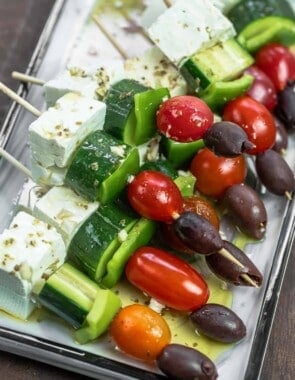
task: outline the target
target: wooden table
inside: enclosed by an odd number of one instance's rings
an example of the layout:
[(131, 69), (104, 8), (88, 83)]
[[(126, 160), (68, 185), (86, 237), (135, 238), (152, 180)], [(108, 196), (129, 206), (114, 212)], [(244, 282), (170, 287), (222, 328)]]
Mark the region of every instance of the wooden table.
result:
[[(24, 71), (28, 63), (45, 21), (55, 0), (0, 0), (0, 80), (16, 90), (18, 83), (10, 78), (11, 70)], [(295, 357), (294, 353), (295, 347), (295, 278), (294, 274), (295, 262), (295, 252), (294, 248), (287, 270), (268, 347), (262, 374), (262, 380), (293, 380), (295, 376)], [(30, 380), (34, 379), (43, 380), (80, 380), (88, 378), (43, 364), (4, 352), (0, 352), (0, 358), (1, 378), (9, 377), (15, 380)], [(11, 101), (0, 93), (0, 123), (2, 123)]]

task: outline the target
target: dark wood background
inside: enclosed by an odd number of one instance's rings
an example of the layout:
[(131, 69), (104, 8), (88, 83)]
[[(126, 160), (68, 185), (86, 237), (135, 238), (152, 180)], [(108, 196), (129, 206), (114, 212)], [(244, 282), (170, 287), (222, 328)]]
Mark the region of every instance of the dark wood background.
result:
[[(50, 0), (0, 0), (0, 80), (12, 88), (17, 89), (18, 83), (11, 79), (11, 72), (15, 70), (24, 71), (29, 61), (40, 34), (54, 1)], [(274, 323), (267, 351), (262, 374), (262, 380), (295, 380), (295, 357), (294, 353), (295, 347), (295, 280), (294, 271), (295, 265), (294, 248), (286, 274)], [(47, 380), (83, 380), (88, 378), (50, 366), (0, 351), (0, 357), (1, 379), (9, 377), (14, 380), (30, 380), (34, 379)], [(2, 123), (11, 101), (0, 93), (0, 123)]]

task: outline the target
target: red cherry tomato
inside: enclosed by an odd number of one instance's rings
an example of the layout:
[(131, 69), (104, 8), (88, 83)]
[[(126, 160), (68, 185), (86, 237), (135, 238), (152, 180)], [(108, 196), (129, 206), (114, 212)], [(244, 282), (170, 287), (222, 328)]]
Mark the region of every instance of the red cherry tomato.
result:
[(270, 43), (260, 48), (255, 57), (255, 61), (257, 66), (266, 73), (268, 77), (272, 80), (277, 90), (280, 91), (284, 89), (286, 85), (288, 80), (295, 79), (295, 58), (288, 48), (278, 43)]
[(110, 334), (116, 344), (122, 351), (139, 359), (147, 361), (154, 361), (164, 347), (171, 342), (171, 334), (169, 326), (162, 316), (145, 305), (134, 304), (125, 307), (119, 311), (113, 320), (110, 327)]
[(250, 97), (263, 104), (269, 111), (273, 110), (277, 103), (277, 98), (276, 89), (273, 83), (269, 77), (258, 67), (255, 65), (250, 66), (245, 72), (253, 76), (254, 77), (254, 81), (247, 93)]
[[(206, 219), (212, 224), (219, 230), (219, 219), (218, 215), (216, 211), (209, 201), (203, 199), (196, 195), (188, 196), (183, 198), (183, 211), (189, 211), (194, 212), (202, 216)], [(176, 235), (172, 224), (161, 224), (161, 237), (164, 243), (177, 251), (185, 253), (194, 254), (195, 251), (186, 246), (177, 235)]]
[(201, 138), (209, 127), (211, 127), (213, 123), (214, 117), (212, 112), (205, 102), (195, 96), (181, 95), (169, 99), (162, 103), (157, 113), (157, 126), (161, 133), (175, 141), (184, 142), (188, 142), (197, 140)]
[(246, 161), (242, 155), (232, 158), (227, 158), (220, 156), (216, 156), (212, 151), (207, 148), (203, 148), (195, 155), (191, 163), (190, 168), (191, 172), (196, 178), (196, 189), (205, 195), (215, 198), (220, 198), (228, 187), (234, 184), (238, 184), (243, 182), (246, 176), (247, 170)]
[(158, 171), (147, 170), (139, 173), (128, 186), (128, 198), (131, 205), (139, 214), (147, 218), (154, 220), (166, 222), (172, 222), (182, 210), (183, 202), (180, 191), (171, 178)]
[(183, 260), (155, 247), (145, 246), (137, 250), (128, 261), (125, 272), (128, 280), (135, 286), (162, 304), (177, 310), (188, 311), (192, 311), (198, 309), (207, 302), (209, 295), (209, 290), (207, 284), (198, 272), (191, 266)]
[(224, 120), (234, 122), (241, 126), (247, 134), (248, 138), (256, 147), (246, 152), (250, 154), (257, 154), (271, 148), (275, 144), (276, 130), (273, 116), (265, 106), (245, 94), (229, 102), (225, 107), (223, 117)]

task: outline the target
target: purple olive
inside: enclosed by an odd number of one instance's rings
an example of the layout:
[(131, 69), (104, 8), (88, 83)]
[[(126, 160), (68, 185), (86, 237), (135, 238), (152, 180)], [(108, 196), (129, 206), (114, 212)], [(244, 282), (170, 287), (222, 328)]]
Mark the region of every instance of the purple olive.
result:
[(276, 151), (277, 153), (284, 154), (288, 146), (288, 134), (284, 125), (277, 117), (274, 117), (275, 124), (276, 128), (276, 137), (274, 147), (273, 145), (272, 150)]
[(212, 127), (208, 129), (203, 138), (205, 145), (217, 155), (228, 157), (235, 157), (240, 155), (245, 151), (253, 148), (254, 144), (249, 141), (246, 132), (237, 124), (232, 122), (222, 121), (220, 122), (216, 122)]
[(275, 111), (276, 114), (279, 118), (284, 124), (286, 128), (290, 129), (294, 129), (295, 127), (295, 80), (291, 80), (293, 81), (289, 81), (284, 89), (278, 93), (278, 102)]
[(229, 187), (226, 191), (222, 199), (222, 202), (226, 209), (230, 217), (242, 232), (256, 239), (262, 239), (265, 234), (267, 221), (267, 214), (265, 206), (263, 202), (256, 191), (249, 186), (244, 184), (237, 184)]
[(178, 219), (174, 220), (173, 227), (176, 234), (186, 246), (198, 253), (201, 254), (207, 255), (220, 250), (223, 246), (223, 243), (218, 231), (208, 220), (201, 216), (193, 212), (183, 212)]
[(211, 255), (206, 256), (206, 261), (209, 267), (216, 276), (225, 281), (233, 284), (239, 286), (253, 286), (257, 287), (261, 286), (263, 277), (259, 270), (252, 261), (248, 258), (244, 252), (230, 242), (226, 241), (223, 241), (224, 247), (241, 265), (239, 265), (229, 260), (219, 253), (215, 253)]
[(279, 195), (284, 195), (293, 192), (295, 189), (295, 180), (294, 175), (291, 169), (287, 163), (281, 155), (273, 150), (266, 150), (266, 151), (257, 155), (255, 163), (257, 174), (259, 178), (265, 187), (272, 193)]
[(242, 320), (230, 309), (222, 305), (216, 304), (207, 304), (195, 311), (190, 314), (190, 318), (196, 327), (199, 332), (214, 340), (221, 342), (228, 343), (234, 343), (240, 340), (245, 337), (246, 333), (246, 328)]
[(159, 368), (169, 379), (194, 380), (215, 380), (218, 376), (215, 364), (205, 355), (195, 349), (179, 344), (169, 344), (161, 352), (157, 359), (157, 364)]

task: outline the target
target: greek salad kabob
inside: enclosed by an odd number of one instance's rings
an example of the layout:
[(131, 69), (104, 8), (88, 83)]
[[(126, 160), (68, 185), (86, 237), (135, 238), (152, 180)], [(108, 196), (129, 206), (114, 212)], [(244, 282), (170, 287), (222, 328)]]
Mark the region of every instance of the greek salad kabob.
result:
[[(177, 354), (181, 353), (179, 352), (183, 352), (183, 351), (182, 347), (181, 349), (178, 347), (170, 347), (172, 346), (168, 347), (167, 345), (168, 354), (170, 349), (173, 352), (173, 349), (176, 350)], [(177, 218), (177, 222), (178, 222), (180, 218), (181, 217)], [(171, 354), (173, 358), (173, 353), (171, 353), (170, 351), (170, 356)], [(113, 332), (115, 329), (115, 327), (113, 327)], [(135, 182), (133, 180), (131, 184)], [(163, 361), (161, 358), (161, 362), (163, 363)], [(171, 361), (170, 361), (169, 362), (171, 366)], [(192, 247), (195, 248), (195, 247), (196, 246)], [(213, 370), (212, 374), (214, 372)], [(189, 216), (191, 216), (190, 214)], [(185, 353), (184, 355), (186, 355)], [(214, 378), (213, 376), (212, 378)], [(114, 323), (115, 325), (115, 322)], [(170, 359), (171, 360), (171, 357)]]

